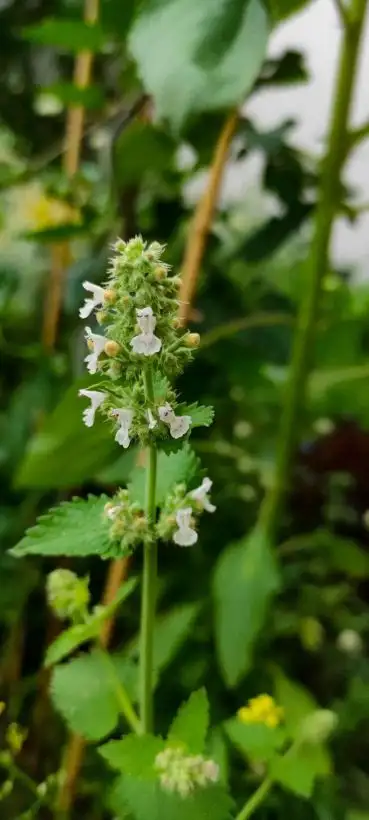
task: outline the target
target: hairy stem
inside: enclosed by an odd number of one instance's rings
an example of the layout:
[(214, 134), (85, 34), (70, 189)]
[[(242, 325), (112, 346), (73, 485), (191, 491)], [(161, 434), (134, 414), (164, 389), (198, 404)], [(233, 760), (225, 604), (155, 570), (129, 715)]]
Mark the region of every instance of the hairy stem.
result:
[(235, 820), (248, 820), (254, 812), (261, 804), (269, 792), (273, 784), (272, 780), (270, 778), (266, 778), (243, 807), (237, 816)]
[[(153, 541), (144, 546), (144, 557), (141, 620), (140, 686), (140, 707), (141, 729), (143, 733), (152, 731), (153, 725), (153, 646), (156, 592), (157, 564), (157, 544)], [(155, 500), (156, 488), (157, 454), (156, 447), (152, 446), (148, 450), (146, 489), (146, 514), (149, 521), (153, 524), (155, 519), (156, 504)], [(151, 405), (154, 400), (154, 395), (151, 371), (147, 368), (144, 373), (145, 392), (148, 401)]]
[(315, 221), (315, 228), (308, 260), (306, 288), (301, 307), (294, 345), (289, 381), (280, 427), (275, 480), (261, 510), (261, 523), (267, 537), (274, 541), (279, 524), (288, 482), (290, 465), (297, 441), (299, 424), (303, 410), (321, 288), (321, 283), (329, 265), (329, 248), (333, 225), (340, 198), (340, 178), (345, 159), (345, 148), (348, 131), (350, 112), (360, 51), (360, 43), (365, 15), (367, 0), (352, 0), (347, 8), (349, 21), (344, 30), (337, 74), (333, 106), (321, 179), (319, 197)]

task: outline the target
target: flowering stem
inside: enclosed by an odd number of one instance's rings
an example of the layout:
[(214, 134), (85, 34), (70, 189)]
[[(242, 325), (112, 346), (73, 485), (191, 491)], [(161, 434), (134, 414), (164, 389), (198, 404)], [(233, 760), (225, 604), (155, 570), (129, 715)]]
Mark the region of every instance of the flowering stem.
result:
[(367, 0), (351, 0), (347, 10), (348, 21), (344, 28), (330, 125), (327, 142), (327, 149), (323, 164), (314, 233), (307, 263), (307, 278), (306, 291), (303, 297), (295, 339), (285, 405), (281, 418), (275, 479), (262, 507), (261, 522), (266, 536), (274, 543), (279, 524), (288, 482), (290, 466), (297, 440), (299, 424), (303, 411), (321, 289), (322, 280), (329, 267), (329, 247), (335, 218), (341, 199), (340, 182), (341, 172), (345, 161), (349, 121), (360, 51), (360, 43), (364, 23)]
[(270, 778), (266, 778), (261, 784), (251, 797), (246, 803), (237, 816), (235, 820), (247, 820), (261, 804), (269, 792), (273, 784), (273, 782)]
[[(140, 697), (140, 706), (141, 728), (142, 733), (150, 732), (153, 727), (153, 646), (155, 611), (157, 566), (157, 544), (153, 541), (144, 546), (144, 558), (141, 615), (141, 653), (140, 658), (141, 670), (140, 684), (141, 688)], [(149, 446), (148, 451), (148, 457), (146, 487), (146, 515), (152, 525), (155, 520), (156, 504), (155, 500), (157, 463), (157, 452), (155, 446)], [(151, 406), (155, 402), (151, 369), (144, 369), (144, 380), (146, 397)]]

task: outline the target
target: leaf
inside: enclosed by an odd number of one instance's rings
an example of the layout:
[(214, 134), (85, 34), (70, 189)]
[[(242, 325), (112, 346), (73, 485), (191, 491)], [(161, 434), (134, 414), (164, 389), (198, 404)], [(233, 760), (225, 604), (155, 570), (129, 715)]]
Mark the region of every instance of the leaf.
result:
[(224, 728), (229, 737), (232, 742), (239, 750), (253, 761), (267, 761), (274, 757), (276, 750), (282, 747), (285, 741), (286, 735), (283, 729), (279, 727), (271, 728), (262, 723), (258, 724), (244, 724), (235, 717), (224, 724)]
[[(158, 457), (157, 475), (156, 502), (158, 506), (163, 503), (175, 484), (182, 483), (188, 484), (193, 477), (198, 473), (200, 463), (198, 458), (190, 447), (187, 444), (176, 452), (168, 455), (160, 450)], [(136, 467), (132, 473), (130, 482), (128, 488), (133, 499), (137, 501), (143, 506), (145, 499), (145, 486), (146, 472), (144, 468), (140, 467)]]
[(125, 817), (125, 813), (128, 808), (136, 820), (190, 820), (230, 820), (233, 803), (222, 786), (217, 784), (203, 789), (199, 789), (185, 800), (178, 795), (168, 793), (161, 789), (158, 782), (144, 782), (140, 779), (124, 775), (117, 781), (112, 798), (112, 809), (119, 818)]
[(243, 247), (243, 252), (248, 263), (255, 263), (267, 258), (277, 251), (282, 244), (286, 243), (288, 239), (300, 229), (310, 215), (313, 207), (310, 203), (301, 203), (295, 202), (290, 210), (282, 216), (272, 217), (266, 221), (254, 232), (247, 238)]
[(156, 110), (159, 118), (168, 118), (175, 130), (179, 129), (191, 114), (224, 108), (241, 103), (252, 87), (262, 64), (267, 44), (268, 28), (266, 13), (259, 0), (235, 0), (219, 3), (215, 11), (212, 0), (204, 0), (200, 3), (195, 0), (147, 0), (131, 29), (129, 45), (146, 89), (154, 97)]
[(291, 749), (291, 753), (287, 753), (282, 757), (275, 757), (270, 764), (269, 775), (276, 781), (299, 796), (306, 798), (310, 798), (313, 793), (316, 779), (320, 776), (328, 776), (331, 772), (331, 763), (329, 755), (324, 746), (315, 744), (316, 745), (302, 744), (301, 746)]
[(298, 737), (301, 723), (309, 714), (315, 713), (318, 707), (315, 700), (306, 688), (300, 684), (286, 677), (280, 668), (274, 671), (274, 692), (276, 701), (284, 710), (284, 723), (288, 734), (292, 737)]
[(137, 121), (124, 130), (115, 148), (115, 170), (117, 178), (121, 185), (139, 184), (149, 174), (161, 174), (167, 171), (174, 153), (175, 144), (168, 134), (148, 123)]
[(327, 530), (319, 529), (311, 533), (302, 535), (291, 539), (291, 548), (294, 543), (297, 549), (316, 549), (321, 553), (324, 559), (332, 569), (343, 573), (353, 578), (363, 579), (369, 576), (369, 554), (359, 547), (356, 542), (350, 539), (341, 537)]
[(215, 622), (217, 649), (220, 664), (226, 683), (230, 686), (235, 686), (248, 669), (251, 663), (254, 643), (263, 625), (267, 608), (272, 594), (277, 590), (279, 581), (275, 557), (272, 548), (261, 530), (255, 529), (249, 537), (226, 548), (220, 556), (216, 565), (213, 585), (215, 601)]
[(58, 507), (50, 509), (48, 513), (38, 517), (36, 525), (27, 530), (25, 535), (21, 540), (10, 552), (17, 557), (33, 554), (52, 556), (58, 555), (73, 556), (86, 556), (91, 555), (108, 556), (110, 552), (109, 530), (110, 526), (108, 519), (102, 513), (108, 497), (104, 495), (99, 497), (90, 496), (86, 499), (76, 498), (69, 502), (63, 502)]
[(93, 428), (87, 428), (82, 421), (82, 412), (87, 403), (77, 395), (80, 388), (91, 387), (91, 377), (85, 377), (72, 385), (65, 393), (62, 399), (53, 411), (43, 422), (42, 430), (31, 439), (28, 449), (15, 477), (16, 488), (31, 488), (50, 489), (76, 486), (93, 477), (97, 470), (102, 468), (117, 448), (114, 442), (110, 425), (97, 417)]
[(279, 22), (296, 13), (311, 3), (311, 0), (267, 0), (267, 4), (273, 19), (275, 22)]
[(45, 661), (45, 666), (50, 666), (59, 662), (81, 645), (99, 636), (102, 627), (107, 618), (110, 618), (123, 601), (133, 592), (137, 585), (137, 579), (132, 578), (122, 585), (115, 598), (110, 604), (102, 608), (100, 607), (96, 614), (91, 615), (87, 623), (74, 625), (64, 631), (51, 643), (47, 649)]
[(43, 19), (41, 23), (24, 28), (22, 33), (24, 38), (42, 45), (53, 46), (60, 49), (75, 53), (85, 49), (86, 50), (95, 52), (101, 50), (105, 44), (107, 38), (102, 28), (98, 25), (70, 19), (54, 18)]
[(165, 748), (165, 743), (162, 738), (147, 734), (139, 736), (131, 734), (125, 737), (121, 740), (111, 741), (99, 748), (99, 752), (112, 768), (116, 769), (131, 776), (149, 780), (156, 780), (157, 774), (154, 765), (156, 755)]
[(208, 757), (216, 762), (219, 767), (220, 776), (220, 780), (225, 786), (228, 782), (229, 778), (229, 751), (228, 746), (224, 732), (221, 727), (216, 727), (211, 730), (210, 736), (207, 745), (207, 751), (206, 753)]
[(194, 403), (190, 405), (182, 404), (178, 405), (178, 411), (180, 415), (190, 415), (192, 420), (191, 427), (192, 428), (203, 426), (209, 427), (212, 423), (214, 418), (214, 408), (210, 406), (206, 406), (198, 405), (198, 403)]
[(264, 63), (259, 77), (256, 84), (257, 89), (263, 86), (286, 85), (301, 82), (308, 82), (309, 76), (303, 55), (299, 51), (291, 50), (286, 50), (281, 56), (276, 59), (267, 59)]
[(55, 668), (53, 672), (51, 684), (51, 698), (56, 709), (62, 716), (71, 730), (80, 734), (90, 741), (98, 741), (113, 731), (118, 721), (119, 715), (119, 705), (116, 693), (116, 687), (108, 666), (99, 650), (95, 650), (90, 654), (79, 657)]
[(49, 86), (42, 86), (40, 89), (40, 96), (51, 96), (55, 97), (59, 100), (66, 106), (82, 106), (88, 109), (98, 109), (102, 107), (104, 103), (104, 95), (102, 89), (95, 85), (91, 85), (83, 88), (73, 83), (62, 83), (57, 82)]
[[(198, 603), (190, 603), (176, 607), (165, 613), (158, 616), (155, 621), (154, 631), (153, 654), (153, 668), (155, 676), (154, 684), (157, 685), (161, 673), (171, 662), (183, 644), (191, 630), (199, 611), (199, 607)], [(129, 661), (138, 660), (140, 635), (137, 635), (125, 652), (123, 657)], [(134, 693), (133, 697), (136, 699), (138, 695), (138, 667), (135, 665), (136, 673), (133, 689)]]
[(178, 742), (183, 743), (191, 754), (201, 754), (204, 750), (205, 743), (209, 720), (209, 707), (208, 700), (205, 689), (204, 688), (192, 693), (187, 701), (181, 705), (176, 716), (171, 724), (167, 739), (172, 743)]

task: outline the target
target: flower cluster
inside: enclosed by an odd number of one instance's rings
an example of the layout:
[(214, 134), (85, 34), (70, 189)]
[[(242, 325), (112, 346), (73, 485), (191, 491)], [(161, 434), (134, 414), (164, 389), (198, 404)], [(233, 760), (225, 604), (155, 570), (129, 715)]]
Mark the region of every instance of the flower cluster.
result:
[(104, 510), (105, 514), (111, 523), (110, 532), (111, 541), (120, 543), (119, 550), (128, 553), (132, 552), (137, 545), (141, 544), (146, 544), (151, 542), (153, 537), (153, 533), (150, 527), (142, 509), (138, 503), (130, 500), (129, 492), (126, 490), (119, 490), (112, 500), (106, 503)]
[(69, 619), (73, 621), (78, 621), (83, 620), (87, 612), (90, 599), (89, 584), (89, 578), (80, 578), (73, 572), (67, 569), (60, 568), (53, 571), (47, 576), (46, 591), (48, 604), (56, 616), (61, 619)]
[(197, 543), (198, 537), (195, 527), (198, 515), (205, 511), (213, 513), (216, 508), (210, 501), (209, 494), (213, 482), (206, 476), (200, 486), (190, 492), (186, 492), (186, 486), (178, 483), (167, 498), (158, 520), (157, 529), (159, 537), (165, 540), (172, 538), (177, 545), (184, 547)]
[(170, 275), (169, 266), (162, 261), (164, 247), (155, 241), (148, 245), (139, 236), (127, 242), (119, 239), (115, 244), (106, 285), (102, 287), (86, 281), (82, 285), (89, 294), (80, 310), (80, 318), (87, 319), (95, 311), (97, 323), (103, 326), (103, 333), (99, 333), (86, 326), (85, 331), (89, 351), (85, 358), (88, 373), (99, 376), (100, 383), (92, 389), (81, 389), (79, 395), (89, 400), (90, 404), (83, 412), (83, 421), (90, 428), (94, 423), (97, 411), (114, 423), (115, 441), (126, 449), (133, 438), (137, 438), (145, 445), (166, 437), (181, 439), (189, 433), (192, 420), (189, 414), (178, 412), (175, 392), (170, 387), (169, 379), (180, 372), (188, 361), (199, 342), (198, 334), (182, 331), (177, 317), (179, 277)]
[(274, 728), (278, 726), (282, 720), (284, 715), (283, 707), (277, 706), (273, 698), (270, 695), (262, 694), (249, 700), (248, 705), (239, 709), (237, 714), (240, 721), (245, 724), (256, 723), (261, 723), (270, 728)]
[(161, 786), (165, 791), (179, 794), (182, 798), (186, 798), (197, 789), (206, 787), (219, 780), (219, 766), (212, 760), (206, 759), (201, 755), (192, 756), (188, 755), (187, 756), (181, 748), (168, 747), (158, 754), (155, 759), (155, 768), (158, 773)]

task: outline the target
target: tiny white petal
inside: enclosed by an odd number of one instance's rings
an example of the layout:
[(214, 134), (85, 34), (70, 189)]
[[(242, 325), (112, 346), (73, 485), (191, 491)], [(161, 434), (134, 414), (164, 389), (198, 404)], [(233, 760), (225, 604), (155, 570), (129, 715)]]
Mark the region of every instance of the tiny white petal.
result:
[(93, 346), (93, 351), (86, 356), (84, 360), (86, 362), (88, 371), (92, 374), (95, 374), (97, 371), (98, 357), (103, 352), (105, 345), (107, 339), (103, 336), (98, 334), (94, 334), (88, 326), (85, 329), (86, 340), (92, 342)]
[(182, 416), (176, 416), (174, 420), (169, 424), (169, 428), (171, 436), (176, 439), (181, 437), (185, 435), (188, 431), (192, 422), (191, 416), (186, 415)]
[(157, 426), (157, 422), (151, 410), (149, 408), (146, 412), (146, 417), (148, 422), (148, 426), (150, 430), (155, 428)]
[(168, 403), (164, 404), (166, 405), (160, 406), (158, 409), (159, 419), (165, 423), (169, 424), (175, 417), (174, 411)]
[(162, 344), (161, 340), (156, 336), (152, 333), (142, 333), (132, 338), (130, 344), (134, 352), (141, 355), (149, 356), (153, 355), (161, 350)]
[(197, 501), (202, 505), (203, 509), (210, 513), (214, 512), (216, 510), (216, 506), (211, 503), (208, 497), (208, 493), (211, 489), (213, 482), (207, 477), (205, 477), (202, 482), (200, 486), (190, 493), (190, 497)]
[(198, 538), (197, 532), (190, 526), (191, 521), (192, 510), (190, 507), (178, 510), (176, 520), (179, 528), (174, 532), (173, 537), (174, 542), (180, 546), (190, 546), (197, 542)]
[(85, 281), (83, 284), (83, 288), (88, 291), (92, 293), (92, 298), (85, 299), (84, 305), (80, 308), (79, 312), (80, 318), (87, 318), (95, 308), (102, 305), (104, 300), (104, 289), (101, 287), (92, 283)]
[(87, 427), (91, 427), (94, 423), (96, 410), (98, 409), (105, 399), (107, 394), (105, 392), (83, 389), (79, 390), (79, 396), (84, 396), (90, 399), (91, 403), (91, 407), (84, 410), (83, 413), (83, 421)]
[(130, 441), (129, 430), (132, 422), (133, 416), (133, 411), (129, 409), (113, 409), (111, 412), (112, 415), (117, 418), (119, 423), (119, 427), (116, 434), (115, 439), (119, 444), (125, 448), (125, 449), (129, 447)]
[(140, 309), (136, 309), (137, 323), (142, 333), (151, 335), (154, 331), (156, 326), (156, 318), (150, 306)]

